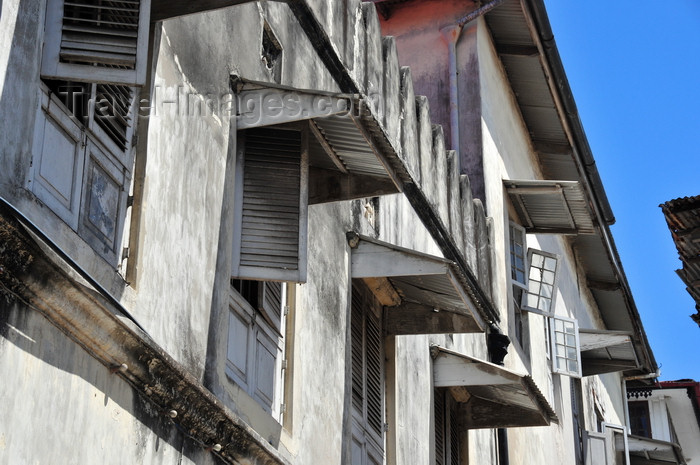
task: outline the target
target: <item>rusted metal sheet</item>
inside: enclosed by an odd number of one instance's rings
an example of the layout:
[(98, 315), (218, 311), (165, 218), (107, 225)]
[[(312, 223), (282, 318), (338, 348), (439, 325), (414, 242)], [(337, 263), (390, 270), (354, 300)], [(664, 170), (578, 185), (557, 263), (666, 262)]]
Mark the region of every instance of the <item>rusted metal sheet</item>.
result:
[(689, 197), (677, 198), (660, 205), (678, 252), (679, 258), (683, 264), (682, 268), (676, 271), (679, 276), (687, 286), (687, 290), (696, 302), (697, 313), (690, 316), (700, 327), (700, 195)]

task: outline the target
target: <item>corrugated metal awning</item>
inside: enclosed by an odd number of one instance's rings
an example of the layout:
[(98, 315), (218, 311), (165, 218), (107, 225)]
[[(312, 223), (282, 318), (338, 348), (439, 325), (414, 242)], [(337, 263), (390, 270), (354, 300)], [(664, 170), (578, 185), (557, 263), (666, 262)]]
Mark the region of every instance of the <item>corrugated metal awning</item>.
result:
[(579, 182), (573, 181), (533, 180), (504, 180), (504, 184), (514, 207), (523, 225), (529, 233), (573, 234), (595, 234), (594, 221), (582, 188)]
[(497, 365), (474, 358), (434, 345), (430, 350), (434, 360), (434, 386), (440, 388), (448, 388), (454, 397), (460, 404), (460, 414), (464, 427), (468, 429), (513, 427), (545, 426), (558, 421), (555, 413), (530, 376), (522, 375)]
[(661, 463), (676, 464), (686, 464), (680, 446), (674, 443), (632, 435), (628, 435), (627, 439), (628, 443), (629, 454), (632, 459), (632, 463), (639, 465), (657, 465)]
[(351, 277), (364, 279), (372, 291), (385, 308), (386, 315), (386, 329), (389, 334), (416, 334), (484, 332), (486, 328), (485, 320), (471, 300), (466, 279), (455, 264), (448, 260), (397, 246), (349, 232), (347, 237), (352, 248), (351, 265)]
[(307, 122), (310, 135), (308, 144), (310, 172), (309, 204), (376, 196), (401, 192), (403, 183), (410, 179), (403, 163), (390, 144), (382, 138), (381, 126), (369, 109), (364, 99), (357, 95), (335, 94), (301, 90), (246, 80), (236, 77), (235, 84), (237, 103), (236, 126), (238, 130), (269, 126), (282, 126), (297, 122)]
[(627, 332), (584, 329), (579, 329), (579, 336), (583, 375), (586, 376), (604, 373), (622, 371), (638, 368), (640, 365), (636, 355), (631, 335)]

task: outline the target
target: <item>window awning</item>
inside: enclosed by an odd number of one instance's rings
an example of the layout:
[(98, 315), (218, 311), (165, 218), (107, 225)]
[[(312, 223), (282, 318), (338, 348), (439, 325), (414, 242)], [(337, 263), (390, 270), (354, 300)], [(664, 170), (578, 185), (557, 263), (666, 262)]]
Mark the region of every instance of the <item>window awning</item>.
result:
[(542, 180), (504, 180), (504, 185), (521, 222), (529, 233), (573, 234), (596, 234), (592, 214), (588, 206), (587, 200), (580, 183), (576, 181)]
[(629, 435), (627, 438), (630, 457), (633, 464), (638, 465), (656, 465), (664, 463), (673, 464), (685, 464), (681, 448), (678, 444), (634, 435)]
[(386, 315), (386, 329), (389, 334), (416, 334), (484, 332), (487, 325), (472, 301), (466, 279), (455, 264), (449, 260), (418, 252), (362, 236), (350, 231), (347, 237), (352, 248), (351, 269), (352, 278), (363, 278), (385, 308)]
[(558, 421), (555, 413), (530, 376), (522, 375), (497, 365), (451, 351), (441, 347), (433, 346), (430, 351), (434, 359), (434, 387), (448, 388), (460, 405), (460, 413), (464, 426), (468, 429), (514, 427), (545, 426)]
[(640, 366), (634, 347), (631, 336), (628, 332), (584, 329), (579, 329), (579, 335), (582, 363), (583, 376), (634, 369)]
[(408, 177), (401, 160), (383, 135), (382, 130), (363, 99), (355, 95), (329, 94), (272, 86), (268, 83), (259, 83), (235, 78), (237, 105), (237, 129), (242, 130), (266, 126), (278, 126), (300, 121), (308, 121), (309, 133), (309, 204), (376, 196), (401, 192), (403, 183)]

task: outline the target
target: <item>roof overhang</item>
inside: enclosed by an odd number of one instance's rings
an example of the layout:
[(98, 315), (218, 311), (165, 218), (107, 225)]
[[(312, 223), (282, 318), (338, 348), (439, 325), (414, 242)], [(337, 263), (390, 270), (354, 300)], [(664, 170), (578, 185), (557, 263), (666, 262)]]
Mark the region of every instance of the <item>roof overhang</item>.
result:
[(357, 95), (337, 94), (302, 90), (232, 77), (232, 86), (236, 93), (236, 129), (241, 130), (269, 126), (281, 126), (300, 121), (307, 122), (310, 134), (309, 141), (309, 204), (376, 196), (402, 192), (404, 184), (409, 178), (402, 161), (387, 141), (376, 135), (381, 133), (380, 124), (374, 117), (364, 98)]
[(545, 426), (558, 421), (555, 413), (530, 376), (522, 375), (497, 365), (474, 358), (433, 345), (430, 352), (433, 357), (434, 386), (438, 388), (447, 388), (460, 404), (461, 421), (466, 429)]
[(594, 234), (576, 234), (571, 241), (581, 261), (591, 290), (607, 328), (631, 332), (634, 336), (634, 343), (641, 368), (624, 372), (627, 377), (657, 372), (657, 365), (650, 347), (620, 261), (609, 227), (615, 221), (576, 107), (556, 45), (543, 0), (506, 0), (503, 4), (487, 13), (484, 17), (492, 37), (495, 49), (501, 60), (538, 158), (543, 179), (573, 181), (580, 183), (597, 230)]
[(416, 334), (484, 332), (487, 326), (484, 316), (480, 314), (469, 295), (467, 281), (456, 264), (446, 259), (418, 252), (349, 232), (347, 238), (352, 249), (351, 264), (351, 274), (353, 278), (364, 279), (372, 291), (385, 308), (386, 320), (386, 329), (389, 334)]
[(585, 376), (636, 369), (640, 366), (635, 350), (631, 335), (627, 332), (584, 329), (579, 329), (579, 336), (583, 375)]
[(629, 435), (627, 439), (631, 463), (635, 465), (685, 464), (681, 448), (678, 444), (634, 435)]
[(594, 221), (583, 190), (580, 183), (576, 181), (527, 180), (504, 180), (504, 185), (523, 226), (529, 233), (573, 234), (595, 234)]

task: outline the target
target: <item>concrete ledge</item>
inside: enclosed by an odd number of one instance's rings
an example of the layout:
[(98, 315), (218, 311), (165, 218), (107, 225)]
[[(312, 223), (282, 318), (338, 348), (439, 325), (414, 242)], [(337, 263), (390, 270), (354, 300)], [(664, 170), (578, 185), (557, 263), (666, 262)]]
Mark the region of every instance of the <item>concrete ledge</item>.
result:
[(12, 238), (0, 244), (0, 288), (5, 297), (18, 300), (29, 308), (38, 311), (96, 359), (111, 369), (151, 401), (158, 410), (172, 418), (172, 411), (176, 412), (173, 422), (184, 432), (206, 447), (220, 444), (223, 448), (216, 454), (231, 464), (289, 465), (288, 461), (259, 435), (228, 409), (194, 377), (152, 340), (114, 299), (102, 293), (57, 249), (36, 229), (5, 203), (0, 203), (0, 230), (2, 238)]

